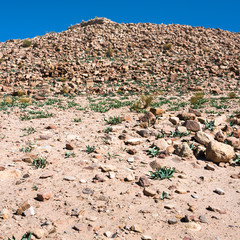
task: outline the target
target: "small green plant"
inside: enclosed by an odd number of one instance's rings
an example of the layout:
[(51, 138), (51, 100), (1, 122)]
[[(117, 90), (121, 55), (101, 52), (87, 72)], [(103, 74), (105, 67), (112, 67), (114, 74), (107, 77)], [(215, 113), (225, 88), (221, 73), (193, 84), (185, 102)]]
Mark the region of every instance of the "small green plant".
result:
[(107, 123), (108, 124), (112, 125), (116, 125), (122, 122), (121, 118), (118, 116), (113, 116), (115, 117), (110, 117), (109, 120), (105, 119), (104, 119)]
[(65, 158), (75, 157), (77, 155), (73, 152), (69, 151), (70, 152), (65, 152)]
[(112, 127), (108, 126), (104, 131), (104, 133), (108, 133), (112, 132)]
[(33, 163), (32, 164), (37, 168), (45, 168), (47, 164), (47, 161), (45, 157), (38, 157), (33, 159)]
[(95, 152), (95, 146), (91, 146), (87, 145), (86, 148), (87, 153), (89, 154)]
[(213, 120), (211, 121), (206, 121), (204, 125), (206, 126), (203, 127), (203, 131), (207, 130), (207, 129), (211, 131), (213, 131), (215, 126), (215, 121)]
[(74, 122), (81, 122), (83, 120), (80, 118), (74, 118)]
[(26, 152), (30, 152), (35, 148), (32, 146), (36, 145), (34, 143), (30, 143), (28, 146), (24, 147), (23, 146), (20, 150), (20, 152), (28, 153)]
[(177, 137), (182, 138), (180, 137), (186, 136), (190, 134), (189, 132), (183, 132), (179, 131), (179, 130), (176, 126), (175, 131), (171, 131), (170, 135), (168, 136), (171, 137)]
[(164, 200), (167, 196), (167, 192), (163, 191), (162, 194), (161, 200)]
[(151, 178), (154, 179), (158, 179), (162, 180), (167, 178), (168, 179), (169, 179), (174, 176), (172, 175), (177, 172), (175, 169), (176, 168), (169, 168), (171, 167), (167, 168), (165, 165), (163, 168), (160, 168), (154, 171), (155, 172), (151, 171), (150, 172)]
[(21, 130), (25, 132), (23, 136), (26, 136), (32, 134), (36, 132), (36, 129), (32, 127), (27, 127), (29, 128), (25, 128)]
[(121, 155), (116, 154), (110, 154), (108, 151), (107, 154), (108, 160), (112, 160), (110, 159), (115, 158)]
[(167, 137), (166, 136), (166, 133), (163, 132), (163, 130), (161, 130), (160, 133), (157, 134), (156, 139), (163, 138)]
[(38, 190), (38, 186), (36, 185), (35, 185), (31, 188), (35, 191), (37, 191)]
[(157, 155), (159, 152), (159, 148), (155, 146), (151, 148), (152, 149), (147, 150), (148, 154), (152, 156), (153, 157), (157, 156)]
[(235, 155), (234, 163), (238, 165), (240, 165), (240, 155), (236, 154)]
[[(25, 233), (21, 238), (21, 240), (31, 240), (31, 237), (32, 233), (31, 232), (29, 233)], [(13, 235), (12, 238), (8, 238), (8, 240), (16, 240), (16, 239)]]
[(22, 47), (26, 48), (31, 46), (32, 42), (29, 40), (25, 39), (24, 41), (23, 39)]

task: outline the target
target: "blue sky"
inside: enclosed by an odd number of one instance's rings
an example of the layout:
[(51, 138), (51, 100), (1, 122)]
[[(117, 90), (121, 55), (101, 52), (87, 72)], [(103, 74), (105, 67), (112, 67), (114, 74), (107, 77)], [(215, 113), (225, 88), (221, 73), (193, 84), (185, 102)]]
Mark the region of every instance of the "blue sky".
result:
[(125, 23), (134, 22), (132, 23), (145, 22), (171, 24), (171, 23), (195, 26), (201, 26), (213, 28), (219, 28), (235, 32), (240, 32), (240, 0), (219, 1), (213, 0), (169, 0), (153, 0), (139, 1), (124, 0), (120, 1), (112, 0), (97, 0), (99, 1), (91, 0), (78, 1), (76, 0), (43, 0), (39, 1), (19, 0), (1, 0), (0, 7), (0, 41), (5, 41), (9, 39), (17, 39), (31, 38), (37, 35), (43, 35), (47, 32), (53, 31), (58, 32), (65, 30), (72, 24), (80, 23), (83, 20), (88, 20), (95, 17), (105, 17), (119, 23)]

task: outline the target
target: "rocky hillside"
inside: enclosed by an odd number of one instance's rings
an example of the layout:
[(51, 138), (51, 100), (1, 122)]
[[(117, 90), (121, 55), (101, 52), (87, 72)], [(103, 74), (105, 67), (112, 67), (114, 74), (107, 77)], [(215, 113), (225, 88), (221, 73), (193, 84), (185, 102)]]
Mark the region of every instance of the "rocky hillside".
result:
[(34, 93), (36, 87), (44, 86), (45, 92), (77, 92), (90, 86), (95, 92), (136, 91), (171, 91), (179, 93), (191, 90), (209, 91), (215, 93), (223, 91), (238, 91), (240, 84), (240, 34), (216, 29), (169, 24), (171, 25), (145, 23), (133, 24), (119, 24), (104, 18), (97, 18), (70, 27), (65, 31), (58, 33), (49, 33), (43, 36), (38, 36), (32, 39), (18, 40), (9, 40), (0, 44), (0, 71), (1, 89), (5, 92), (11, 92), (20, 86), (25, 88), (30, 93)]

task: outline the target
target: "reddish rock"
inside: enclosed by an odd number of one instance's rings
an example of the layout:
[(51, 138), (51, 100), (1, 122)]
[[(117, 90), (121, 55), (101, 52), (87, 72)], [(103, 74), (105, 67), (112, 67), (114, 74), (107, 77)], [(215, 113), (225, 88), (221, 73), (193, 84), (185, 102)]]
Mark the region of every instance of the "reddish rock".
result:
[(189, 130), (194, 132), (201, 131), (201, 124), (199, 122), (192, 120), (187, 120), (186, 123), (186, 128)]
[(41, 193), (37, 194), (37, 200), (42, 201), (49, 200), (52, 196), (52, 192), (43, 192), (45, 193)]
[(67, 143), (66, 145), (66, 149), (69, 150), (73, 150), (74, 149), (74, 145), (71, 143)]

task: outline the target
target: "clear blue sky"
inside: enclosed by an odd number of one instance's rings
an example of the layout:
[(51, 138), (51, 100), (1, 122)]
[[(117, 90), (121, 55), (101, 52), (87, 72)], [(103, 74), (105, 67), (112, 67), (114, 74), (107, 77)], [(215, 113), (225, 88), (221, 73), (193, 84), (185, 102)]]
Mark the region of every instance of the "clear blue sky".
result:
[(141, 1), (131, 0), (123, 0), (119, 1), (113, 0), (97, 0), (99, 1), (91, 0), (43, 0), (39, 1), (19, 0), (1, 0), (0, 5), (0, 41), (5, 41), (9, 39), (17, 39), (31, 38), (37, 35), (43, 35), (47, 32), (53, 31), (58, 32), (65, 30), (72, 24), (80, 23), (83, 20), (88, 20), (95, 17), (105, 17), (119, 23), (140, 22), (145, 22), (171, 24), (171, 23), (180, 24), (184, 24), (194, 26), (201, 26), (213, 28), (219, 28), (235, 32), (240, 32), (240, 0), (217, 1), (213, 0), (150, 0)]

